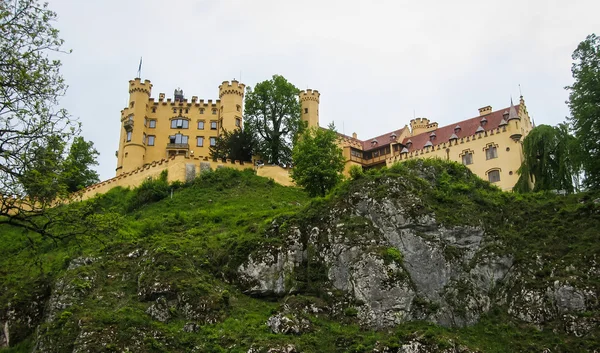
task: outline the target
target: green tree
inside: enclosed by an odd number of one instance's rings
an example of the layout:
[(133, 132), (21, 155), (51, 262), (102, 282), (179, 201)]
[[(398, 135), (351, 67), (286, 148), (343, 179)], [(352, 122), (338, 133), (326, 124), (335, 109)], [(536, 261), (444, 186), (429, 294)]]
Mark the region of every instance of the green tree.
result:
[(244, 129), (237, 128), (232, 132), (225, 130), (223, 132), (217, 139), (215, 145), (210, 147), (210, 156), (214, 159), (223, 159), (228, 158), (232, 160), (237, 160), (247, 162), (251, 161), (256, 148), (256, 142), (255, 137), (247, 123)]
[(27, 167), (22, 174), (21, 182), (28, 199), (40, 205), (44, 205), (52, 203), (55, 199), (57, 195), (63, 194), (65, 190), (65, 185), (62, 181), (61, 173), (64, 160), (63, 155), (65, 148), (65, 142), (61, 140), (58, 136), (49, 136), (33, 143), (32, 148), (33, 152), (29, 155), (31, 159), (25, 162)]
[(572, 73), (574, 80), (573, 85), (566, 87), (570, 92), (568, 103), (571, 112), (570, 121), (581, 150), (580, 158), (583, 168), (585, 177), (584, 184), (589, 187), (595, 189), (600, 188), (600, 73), (600, 38), (592, 34), (578, 45), (572, 56), (574, 62), (572, 66)]
[(531, 191), (530, 184), (534, 185), (533, 191), (554, 190), (561, 190), (571, 194), (578, 189), (579, 183), (580, 165), (577, 158), (579, 146), (574, 136), (570, 135), (566, 124), (560, 124), (556, 127), (545, 125), (540, 125), (531, 130), (523, 142), (523, 150), (524, 160), (518, 171), (520, 177), (513, 190), (520, 192), (526, 192)]
[(67, 192), (74, 192), (83, 189), (100, 181), (98, 173), (89, 167), (99, 165), (96, 159), (99, 154), (95, 148), (93, 142), (86, 142), (83, 137), (76, 137), (71, 145), (69, 152), (60, 169), (61, 177), (62, 182), (66, 185)]
[(249, 88), (245, 99), (245, 118), (252, 131), (256, 133), (258, 153), (270, 163), (275, 164), (289, 164), (292, 158), (291, 153), (294, 142), (304, 125), (301, 119), (300, 103), (298, 99), (299, 90), (282, 76), (274, 75), (271, 79), (257, 84), (253, 90)]
[(303, 186), (310, 196), (323, 196), (337, 184), (342, 178), (341, 172), (343, 171), (345, 162), (341, 148), (337, 144), (337, 134), (332, 123), (328, 129), (318, 128), (312, 128), (304, 131), (293, 149), (293, 157), (294, 167), (290, 175), (297, 185)]
[(0, 1), (0, 223), (8, 223), (50, 236), (50, 231), (68, 229), (67, 225), (53, 227), (61, 219), (65, 220), (72, 216), (81, 220), (86, 214), (59, 215), (61, 208), (56, 208), (51, 218), (45, 210), (49, 207), (54, 207), (68, 195), (68, 190), (60, 180), (64, 148), (77, 134), (80, 126), (64, 110), (58, 107), (58, 99), (65, 94), (66, 86), (59, 71), (61, 64), (59, 60), (50, 58), (62, 51), (63, 41), (52, 24), (56, 19), (56, 14), (48, 9), (46, 4), (40, 4), (38, 0), (20, 0), (16, 1)]

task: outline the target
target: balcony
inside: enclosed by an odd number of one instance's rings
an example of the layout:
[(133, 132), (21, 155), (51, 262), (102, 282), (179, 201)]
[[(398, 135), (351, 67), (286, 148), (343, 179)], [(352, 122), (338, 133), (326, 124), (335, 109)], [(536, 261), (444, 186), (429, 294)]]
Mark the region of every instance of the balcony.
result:
[(167, 143), (167, 150), (189, 150), (189, 144), (185, 143)]
[(128, 131), (128, 132), (133, 130), (134, 123), (133, 120), (127, 120), (125, 121), (124, 121), (123, 125), (126, 131)]

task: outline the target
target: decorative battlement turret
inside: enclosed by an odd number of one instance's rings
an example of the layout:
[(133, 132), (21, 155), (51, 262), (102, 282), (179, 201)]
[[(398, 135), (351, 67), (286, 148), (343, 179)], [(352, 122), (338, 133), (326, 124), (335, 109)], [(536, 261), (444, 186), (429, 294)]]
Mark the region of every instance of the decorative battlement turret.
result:
[(219, 96), (220, 100), (224, 95), (232, 94), (230, 95), (237, 95), (243, 98), (245, 87), (244, 83), (240, 83), (236, 80), (232, 80), (231, 82), (227, 81), (223, 81), (221, 85), (219, 87)]
[(143, 81), (142, 83), (140, 78), (135, 78), (134, 80), (130, 80), (129, 83), (129, 93), (140, 92), (146, 93), (149, 97), (151, 93), (152, 86), (151, 82), (148, 80)]
[(320, 93), (316, 90), (310, 89), (299, 91), (299, 96), (301, 107), (301, 119), (307, 123), (309, 127), (319, 127), (319, 111)]
[(488, 114), (492, 113), (492, 107), (488, 105), (488, 106), (483, 107), (478, 109), (479, 111), (480, 116), (488, 115)]
[(430, 122), (431, 121), (427, 118), (421, 117), (423, 118), (418, 118), (412, 119), (410, 120), (410, 124), (411, 128), (425, 126), (429, 124)]
[(318, 103), (320, 102), (320, 94), (318, 90), (306, 89), (308, 90), (301, 90), (299, 96), (301, 101), (314, 101)]
[(410, 124), (412, 135), (413, 136), (415, 136), (421, 133), (428, 131), (434, 130), (438, 128), (438, 123), (436, 122), (432, 122), (427, 118), (422, 117), (424, 118), (418, 118), (412, 119), (410, 120)]

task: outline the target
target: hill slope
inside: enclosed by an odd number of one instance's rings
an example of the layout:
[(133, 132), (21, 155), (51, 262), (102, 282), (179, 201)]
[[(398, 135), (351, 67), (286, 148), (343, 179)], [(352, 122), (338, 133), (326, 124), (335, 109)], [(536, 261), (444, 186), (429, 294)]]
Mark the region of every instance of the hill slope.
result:
[(561, 196), (542, 194), (525, 196), (500, 192), (461, 166), (433, 161), (417, 161), (361, 176), (342, 185), (326, 199), (309, 200), (301, 190), (283, 187), (248, 173), (224, 169), (204, 175), (191, 184), (170, 186), (155, 180), (134, 191), (118, 189), (91, 201), (105, 232), (89, 234), (58, 244), (11, 228), (0, 228), (0, 346), (9, 344), (2, 352), (359, 352), (513, 352), (518, 351), (587, 352), (599, 348), (599, 246), (600, 206), (592, 195)]

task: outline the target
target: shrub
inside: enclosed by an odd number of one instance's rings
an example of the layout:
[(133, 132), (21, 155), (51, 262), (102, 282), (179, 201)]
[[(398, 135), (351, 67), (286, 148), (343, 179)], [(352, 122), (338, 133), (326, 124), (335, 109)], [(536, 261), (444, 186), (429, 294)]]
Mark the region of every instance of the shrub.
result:
[(131, 195), (127, 201), (126, 209), (129, 212), (136, 210), (145, 205), (159, 201), (167, 197), (169, 194), (170, 187), (167, 181), (167, 173), (165, 169), (160, 175), (158, 179), (147, 179), (138, 187), (134, 189)]

